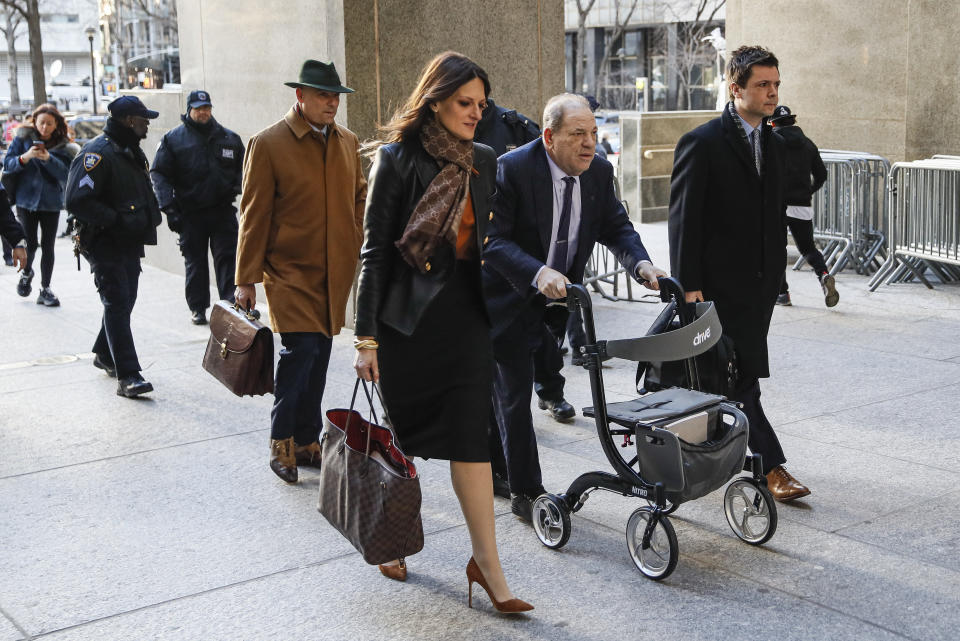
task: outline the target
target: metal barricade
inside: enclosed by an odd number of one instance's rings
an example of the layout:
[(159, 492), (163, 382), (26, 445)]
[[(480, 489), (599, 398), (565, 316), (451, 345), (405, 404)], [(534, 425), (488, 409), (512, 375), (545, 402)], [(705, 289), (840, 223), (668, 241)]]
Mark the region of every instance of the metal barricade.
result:
[[(812, 199), (814, 235), (814, 239), (823, 244), (822, 251), (831, 276), (843, 269), (852, 254), (851, 223), (853, 209), (855, 205), (854, 178), (856, 169), (853, 163), (842, 158), (824, 155), (823, 160), (828, 172), (827, 179), (821, 189), (814, 194)], [(794, 270), (799, 270), (806, 261), (802, 256), (794, 266)]]
[(934, 288), (926, 277), (928, 270), (942, 282), (960, 281), (960, 157), (940, 157), (930, 159), (897, 163), (892, 166), (888, 181), (891, 202), (889, 224), (890, 253), (886, 261), (869, 283), (869, 291), (875, 291), (879, 285), (916, 279), (929, 288)]
[[(834, 275), (851, 264), (859, 274), (867, 274), (878, 269), (886, 255), (886, 236), (885, 229), (889, 205), (886, 181), (890, 165), (887, 159), (871, 153), (821, 149), (821, 155), (828, 172), (828, 177), (823, 187), (813, 196), (814, 222), (814, 238), (821, 243), (830, 274)], [(793, 267), (798, 271), (806, 261), (802, 256)]]
[[(621, 266), (605, 246), (596, 243), (585, 268), (583, 285), (591, 289), (604, 298), (611, 301), (646, 302), (660, 302), (657, 294), (642, 293), (639, 297), (635, 297), (634, 290), (642, 291), (645, 289), (637, 283), (626, 273), (626, 269)], [(629, 204), (621, 198), (619, 178), (614, 178), (614, 187), (616, 198), (621, 202), (629, 216)], [(608, 292), (604, 287), (609, 287), (613, 292)]]

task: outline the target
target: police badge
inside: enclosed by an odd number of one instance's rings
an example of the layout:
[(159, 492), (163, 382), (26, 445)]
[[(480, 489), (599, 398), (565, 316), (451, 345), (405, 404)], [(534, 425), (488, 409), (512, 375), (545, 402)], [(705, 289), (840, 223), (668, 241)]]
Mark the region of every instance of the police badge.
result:
[(83, 164), (86, 171), (91, 171), (99, 164), (102, 159), (101, 155), (89, 152), (84, 154)]

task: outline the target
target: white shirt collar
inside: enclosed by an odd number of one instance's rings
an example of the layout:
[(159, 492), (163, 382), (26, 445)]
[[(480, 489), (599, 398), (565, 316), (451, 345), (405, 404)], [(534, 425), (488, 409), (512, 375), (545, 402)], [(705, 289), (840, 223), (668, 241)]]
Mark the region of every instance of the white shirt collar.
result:
[(553, 160), (545, 148), (543, 149), (546, 156), (552, 179), (554, 182), (558, 182), (567, 177), (573, 177), (576, 183), (580, 182), (578, 176), (570, 176), (561, 169), (559, 167)]
[(747, 138), (749, 139), (753, 131), (758, 128), (752, 126), (734, 109), (737, 116), (740, 120)]

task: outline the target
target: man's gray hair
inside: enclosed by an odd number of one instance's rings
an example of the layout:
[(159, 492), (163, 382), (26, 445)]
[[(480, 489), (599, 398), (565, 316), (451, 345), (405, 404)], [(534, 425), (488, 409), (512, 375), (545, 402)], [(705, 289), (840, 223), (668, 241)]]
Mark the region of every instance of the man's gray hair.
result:
[(543, 129), (550, 129), (556, 132), (562, 125), (563, 119), (568, 109), (580, 107), (590, 110), (589, 103), (586, 98), (580, 95), (569, 93), (564, 93), (552, 97), (548, 100), (544, 108), (542, 120)]

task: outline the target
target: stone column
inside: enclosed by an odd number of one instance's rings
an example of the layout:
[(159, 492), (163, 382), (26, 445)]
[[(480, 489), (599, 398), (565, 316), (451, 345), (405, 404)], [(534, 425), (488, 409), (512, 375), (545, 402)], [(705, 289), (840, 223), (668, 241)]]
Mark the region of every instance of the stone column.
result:
[(357, 93), (351, 97), (352, 110), (349, 125), (362, 139), (374, 136), (377, 122), (385, 123), (411, 92), (423, 67), (437, 53), (452, 49), (471, 57), (487, 71), (492, 87), (492, 96), (499, 105), (516, 109), (538, 122), (547, 98), (564, 90), (564, 31), (562, 3), (542, 0), (489, 0), (479, 3), (474, 0), (423, 0), (413, 3), (403, 0), (352, 0), (344, 17), (346, 65)]

